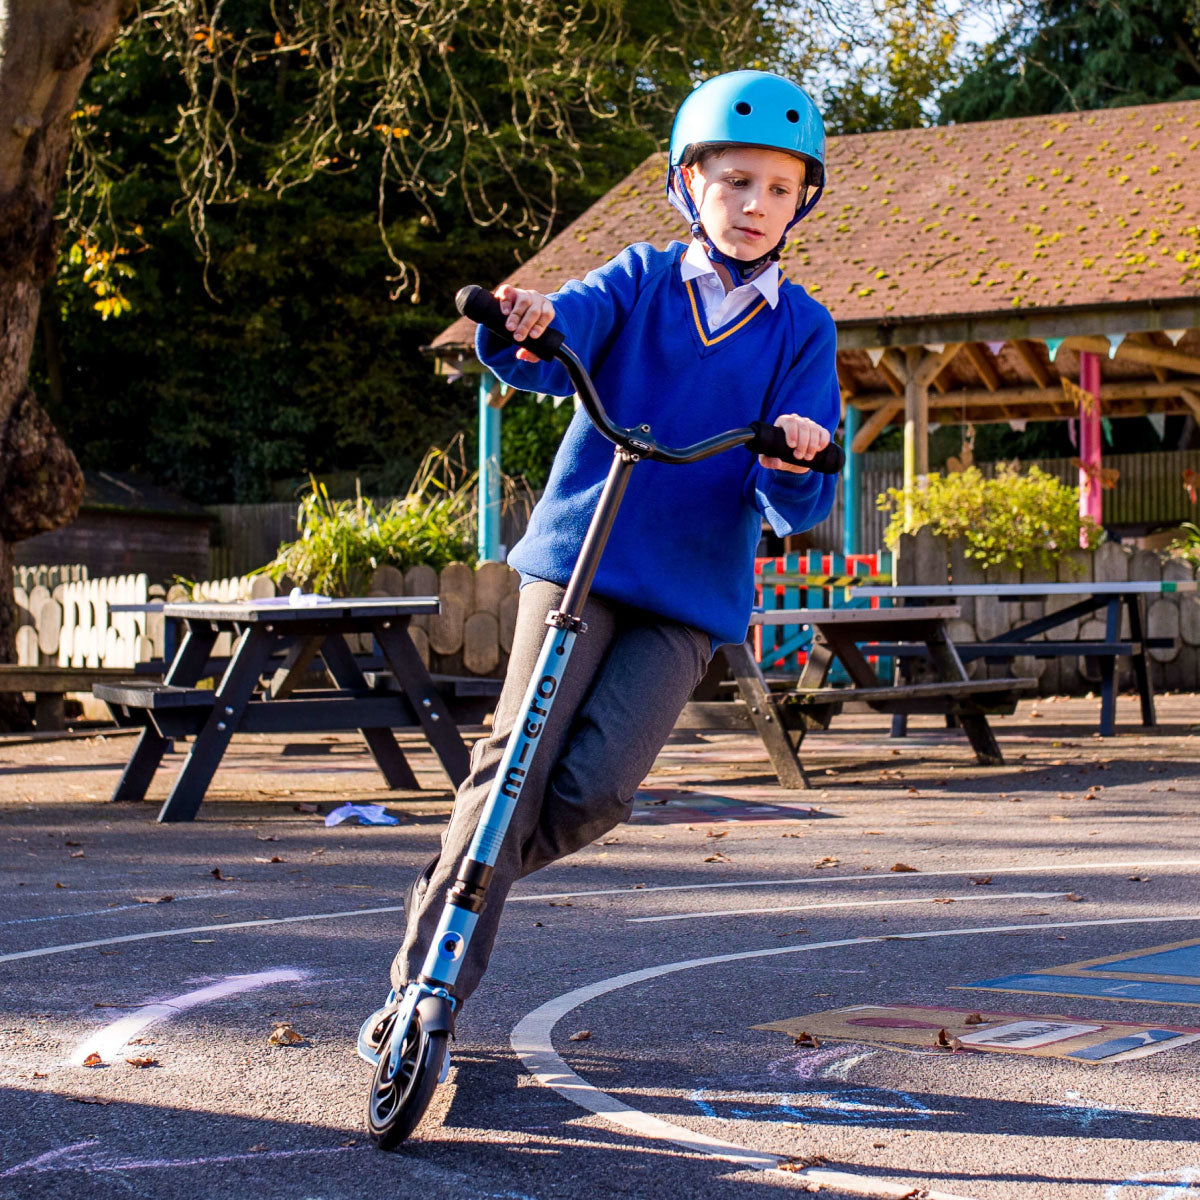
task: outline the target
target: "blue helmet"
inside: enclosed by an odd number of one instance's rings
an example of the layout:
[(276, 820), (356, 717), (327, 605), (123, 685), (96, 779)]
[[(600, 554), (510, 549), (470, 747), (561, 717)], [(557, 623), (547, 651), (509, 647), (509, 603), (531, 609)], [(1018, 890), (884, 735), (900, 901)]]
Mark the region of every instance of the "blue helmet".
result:
[(675, 119), (670, 142), (667, 182), (667, 197), (686, 217), (696, 233), (700, 222), (692, 197), (680, 177), (679, 168), (694, 161), (701, 150), (737, 144), (776, 150), (795, 156), (805, 164), (805, 190), (813, 193), (804, 197), (788, 229), (810, 212), (820, 198), (825, 181), (825, 134), (822, 118), (814, 102), (800, 86), (778, 75), (760, 71), (744, 70), (719, 75), (698, 86), (682, 103)]

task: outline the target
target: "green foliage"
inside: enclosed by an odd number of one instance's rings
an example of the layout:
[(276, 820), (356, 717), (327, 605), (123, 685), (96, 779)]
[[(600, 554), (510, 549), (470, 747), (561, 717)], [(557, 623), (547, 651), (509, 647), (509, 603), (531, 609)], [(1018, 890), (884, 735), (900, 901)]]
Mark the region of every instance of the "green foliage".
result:
[(1010, 566), (1019, 569), (1029, 565), (1052, 570), (1065, 551), (1080, 547), (1083, 533), (1088, 547), (1098, 545), (1103, 530), (1090, 518), (1081, 518), (1078, 512), (1078, 492), (1034, 466), (1023, 474), (1016, 463), (1001, 465), (990, 480), (975, 467), (945, 475), (929, 474), (925, 487), (889, 489), (877, 498), (878, 509), (891, 514), (884, 540), (894, 551), (901, 533), (929, 526), (935, 534), (964, 542), (965, 555), (985, 567)]
[(1028, 0), (1014, 9), (1010, 27), (997, 40), (977, 51), (960, 84), (941, 98), (940, 120), (962, 122), (1200, 98), (1200, 0)]
[[(263, 0), (163, 0), (129, 23), (120, 42), (86, 80), (75, 117), (76, 159), (63, 199), (74, 230), (111, 265), (105, 278), (69, 261), (69, 245), (45, 313), (31, 382), (85, 468), (138, 472), (199, 502), (255, 502), (294, 492), (308, 476), (350, 473), (373, 494), (396, 494), (426, 452), (475, 422), (475, 396), (470, 384), (437, 381), (424, 348), (456, 317), (453, 295), (464, 282), (497, 283), (662, 143), (675, 107), (697, 77), (755, 59), (777, 66), (782, 39), (767, 8), (743, 0), (616, 3), (465, 6), (455, 0), (414, 7), (387, 0), (345, 6), (310, 0), (282, 6)], [(95, 284), (108, 288), (119, 281), (120, 319), (102, 322)], [(543, 449), (513, 450), (518, 469), (538, 478)]]
[(1185, 522), (1180, 525), (1178, 533), (1167, 549), (1173, 556), (1185, 559), (1194, 566), (1200, 565), (1200, 527), (1191, 522)]
[(876, 18), (865, 27), (874, 31), (874, 37), (864, 46), (844, 40), (835, 49), (834, 58), (844, 58), (837, 79), (823, 90), (823, 110), (828, 130), (842, 134), (917, 127), (930, 123), (936, 95), (958, 77), (960, 66), (957, 51), (959, 28), (966, 10), (960, 8), (949, 13), (938, 0), (898, 0), (877, 6)]
[(574, 405), (568, 398), (556, 407), (550, 398), (539, 402), (533, 395), (522, 393), (510, 400), (504, 407), (501, 428), (501, 464), (506, 475), (523, 478), (531, 489), (540, 489), (544, 487), (554, 455), (574, 414)]
[(405, 496), (378, 507), (359, 492), (354, 500), (332, 501), (325, 485), (312, 478), (310, 493), (302, 498), (297, 516), (298, 540), (281, 545), (274, 560), (261, 570), (278, 583), (285, 575), (300, 587), (326, 595), (345, 596), (363, 594), (375, 570), (387, 564), (402, 570), (421, 563), (439, 570), (453, 561), (474, 562), (476, 476), (465, 472), (458, 443), (447, 451), (429, 450)]

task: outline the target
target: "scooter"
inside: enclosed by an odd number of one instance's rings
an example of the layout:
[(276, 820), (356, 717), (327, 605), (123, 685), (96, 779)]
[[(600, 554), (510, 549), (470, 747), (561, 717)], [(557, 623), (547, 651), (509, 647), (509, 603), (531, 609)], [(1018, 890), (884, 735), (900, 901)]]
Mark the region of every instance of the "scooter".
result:
[[(452, 1031), (455, 1000), (451, 992), (485, 899), (496, 860), (576, 640), (587, 629), (580, 616), (634, 465), (644, 458), (677, 465), (696, 462), (738, 446), (831, 475), (842, 470), (844, 450), (834, 442), (807, 461), (794, 458), (782, 429), (759, 421), (680, 449), (656, 443), (648, 423), (625, 429), (611, 422), (584, 366), (556, 329), (519, 343), (544, 361), (559, 360), (565, 367), (586, 412), (600, 433), (615, 445), (612, 463), (559, 609), (547, 615), (548, 632), (524, 699), (524, 716), (516, 722), (471, 843), (447, 896), (440, 922), (417, 979), (409, 983), (401, 997), (390, 993), (383, 1009), (367, 1018), (358, 1036), (358, 1053), (375, 1067), (365, 1113), (369, 1137), (382, 1149), (392, 1149), (414, 1132), (436, 1089)], [(497, 299), (474, 284), (458, 291), (457, 310), (500, 337), (512, 341)]]

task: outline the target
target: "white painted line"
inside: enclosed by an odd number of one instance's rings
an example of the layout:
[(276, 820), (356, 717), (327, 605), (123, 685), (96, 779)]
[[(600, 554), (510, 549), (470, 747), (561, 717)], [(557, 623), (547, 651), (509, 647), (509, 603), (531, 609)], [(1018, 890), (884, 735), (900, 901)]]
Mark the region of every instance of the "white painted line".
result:
[(103, 1062), (110, 1062), (130, 1040), (158, 1021), (195, 1007), (229, 996), (283, 982), (296, 982), (308, 977), (308, 972), (290, 968), (280, 968), (252, 974), (228, 976), (217, 983), (158, 1002), (138, 1007), (136, 1011), (116, 1020), (91, 1035), (76, 1048), (69, 1061), (75, 1066), (81, 1065), (90, 1055), (97, 1054)]
[[(0, 921), (0, 927), (58, 920), (66, 920), (96, 915), (103, 915), (138, 909), (155, 907), (158, 902), (151, 901), (109, 906), (103, 909), (22, 918)], [(238, 893), (234, 892), (214, 892), (216, 891), (186, 896), (173, 896), (170, 903), (178, 903), (190, 900), (207, 899), (219, 896), (223, 897)]]
[(802, 885), (818, 885), (837, 882), (909, 881), (916, 875), (925, 878), (1015, 873), (1019, 874), (1045, 871), (1066, 873), (1085, 870), (1186, 867), (1200, 866), (1200, 859), (1192, 860), (1145, 860), (1087, 863), (1060, 862), (1009, 867), (984, 866), (967, 869), (953, 869), (897, 874), (871, 872), (858, 875), (826, 875), (787, 879), (766, 879), (636, 887), (518, 895), (509, 897), (506, 903), (541, 901), (612, 895), (636, 895), (640, 893)]
[(41, 948), (0, 955), (0, 963), (40, 957), (111, 945), (200, 933), (269, 926), (281, 924), (390, 913), (403, 912), (403, 905), (390, 906), (325, 913), (305, 914), (279, 918), (265, 918), (210, 925), (153, 931)]
[[(634, 1136), (675, 1143), (690, 1151), (704, 1153), (751, 1168), (770, 1170), (788, 1161), (786, 1156), (769, 1154), (701, 1134), (629, 1106), (586, 1081), (573, 1071), (553, 1047), (552, 1030), (564, 1016), (594, 999), (620, 989), (685, 970), (747, 960), (897, 940), (914, 940), (1087, 927), (1199, 922), (1200, 916), (1118, 918), (1036, 924), (949, 929), (892, 935), (860, 937), (732, 953), (680, 961), (637, 970), (578, 988), (544, 1003), (521, 1019), (510, 1034), (510, 1044), (534, 1078), (571, 1102)], [(812, 1182), (865, 1196), (901, 1197), (913, 1194), (912, 1182), (896, 1185), (888, 1181), (818, 1168), (806, 1168), (796, 1173)], [(931, 1200), (967, 1200), (931, 1190), (921, 1194)]]
[(1009, 899), (1043, 899), (1062, 898), (1070, 894), (1066, 892), (1016, 892), (1012, 893), (962, 894), (938, 897), (926, 896), (911, 898), (891, 898), (884, 900), (834, 902), (816, 904), (705, 911), (634, 918), (627, 918), (627, 923), (647, 923), (736, 916), (878, 906), (892, 907), (900, 905), (925, 904), (949, 900), (959, 902), (995, 901)]

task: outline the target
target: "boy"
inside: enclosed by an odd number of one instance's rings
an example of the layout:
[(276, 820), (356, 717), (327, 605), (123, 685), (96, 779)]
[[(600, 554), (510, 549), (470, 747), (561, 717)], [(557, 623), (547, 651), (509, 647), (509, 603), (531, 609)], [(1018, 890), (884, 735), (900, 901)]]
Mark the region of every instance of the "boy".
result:
[[(817, 110), (801, 88), (777, 76), (747, 71), (713, 78), (695, 90), (677, 114), (670, 150), (667, 196), (690, 220), (693, 237), (690, 247), (636, 245), (551, 297), (505, 285), (495, 291), (516, 343), (556, 325), (589, 370), (612, 420), (625, 427), (648, 421), (662, 444), (683, 445), (759, 419), (782, 426), (797, 457), (809, 457), (827, 444), (840, 416), (833, 322), (824, 308), (780, 276), (777, 261), (787, 230), (814, 206), (823, 185), (824, 132)], [(645, 461), (633, 472), (584, 612), (587, 633), (579, 639), (543, 733), (456, 983), (456, 1013), (485, 970), (506, 893), (517, 879), (590, 843), (629, 816), (634, 795), (707, 667), (715, 646), (744, 640), (753, 599), (753, 560), (764, 514), (778, 534), (810, 527), (829, 514), (836, 480), (800, 467), (733, 451), (686, 467)], [(518, 617), (508, 671), (490, 734), (476, 743), (440, 851), (408, 892), (406, 936), (391, 969), (397, 996), (418, 972), (521, 705), (545, 632), (545, 615), (559, 604), (611, 459), (612, 449), (579, 410), (568, 430), (526, 534), (508, 557), (522, 577)], [(515, 388), (566, 395), (572, 391), (564, 370), (479, 328), (476, 345), (482, 363)]]

